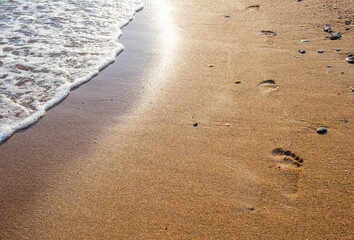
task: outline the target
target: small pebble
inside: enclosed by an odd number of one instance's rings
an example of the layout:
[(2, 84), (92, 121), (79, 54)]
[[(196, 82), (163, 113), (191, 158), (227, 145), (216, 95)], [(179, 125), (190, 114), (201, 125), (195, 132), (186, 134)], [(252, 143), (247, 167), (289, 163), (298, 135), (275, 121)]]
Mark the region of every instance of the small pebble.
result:
[(351, 21), (347, 20), (345, 22), (346, 25), (350, 25), (351, 23)]
[(349, 57), (345, 59), (347, 60), (346, 61), (351, 64), (353, 64), (354, 62), (354, 57)]
[(337, 33), (334, 33), (329, 35), (330, 40), (336, 40), (341, 38), (342, 37), (341, 34)]
[(198, 126), (198, 123), (194, 123), (193, 126), (196, 127)]
[(241, 84), (241, 81), (236, 81), (235, 84)]
[(352, 53), (348, 53), (348, 57), (352, 57), (354, 55)]
[(344, 121), (343, 119), (344, 123), (348, 123), (349, 122), (346, 118)]
[(341, 49), (339, 48), (334, 49), (337, 51), (341, 51)]
[(306, 51), (301, 49), (297, 51), (299, 51), (299, 53), (304, 54), (306, 53)]
[(329, 26), (328, 26), (324, 28), (324, 31), (327, 32), (330, 30), (331, 30)]
[(352, 89), (352, 92), (354, 92), (354, 86)]
[(308, 40), (304, 39), (302, 39), (301, 42), (308, 42)]
[(318, 128), (316, 131), (318, 134), (326, 134), (327, 132), (327, 128), (323, 127)]
[(317, 53), (323, 53), (324, 51), (320, 49), (317, 49)]

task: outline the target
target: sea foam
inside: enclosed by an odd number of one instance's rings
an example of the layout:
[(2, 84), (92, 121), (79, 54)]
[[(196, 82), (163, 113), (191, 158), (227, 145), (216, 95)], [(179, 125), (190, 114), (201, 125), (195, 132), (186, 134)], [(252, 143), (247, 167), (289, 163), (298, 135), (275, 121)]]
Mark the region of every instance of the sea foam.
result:
[(0, 142), (12, 135), (15, 131), (23, 128), (35, 122), (44, 115), (47, 109), (59, 102), (68, 95), (71, 89), (89, 80), (103, 68), (115, 60), (115, 58), (124, 48), (119, 42), (119, 38), (122, 34), (120, 29), (133, 19), (135, 13), (143, 8), (142, 0), (43, 0), (29, 1), (25, 0), (7, 1), (1, 1), (0, 18)]

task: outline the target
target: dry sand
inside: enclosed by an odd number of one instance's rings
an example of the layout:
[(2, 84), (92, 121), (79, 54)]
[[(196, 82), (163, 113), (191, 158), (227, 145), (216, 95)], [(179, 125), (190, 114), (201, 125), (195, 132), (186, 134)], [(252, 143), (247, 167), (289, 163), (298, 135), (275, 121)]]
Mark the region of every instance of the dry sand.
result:
[[(354, 13), (352, 0), (320, 0), (316, 1), (274, 0), (253, 1), (203, 0), (155, 1), (146, 1), (146, 7), (124, 31), (127, 49), (117, 61), (94, 79), (74, 92), (70, 97), (53, 109), (38, 123), (23, 133), (18, 133), (0, 147), (0, 213), (0, 239), (353, 239), (352, 187), (353, 159), (353, 66), (345, 61), (348, 53), (353, 51), (353, 29), (345, 30), (344, 19), (338, 19), (338, 12), (327, 5), (337, 5), (337, 10), (347, 9), (350, 16)], [(331, 24), (332, 29), (342, 33), (342, 40), (330, 41), (323, 29), (326, 23)], [(327, 135), (316, 134), (316, 129), (322, 126), (328, 129)], [(306, 54), (299, 54), (298, 49), (306, 49)], [(317, 54), (316, 49), (323, 49), (325, 53)]]

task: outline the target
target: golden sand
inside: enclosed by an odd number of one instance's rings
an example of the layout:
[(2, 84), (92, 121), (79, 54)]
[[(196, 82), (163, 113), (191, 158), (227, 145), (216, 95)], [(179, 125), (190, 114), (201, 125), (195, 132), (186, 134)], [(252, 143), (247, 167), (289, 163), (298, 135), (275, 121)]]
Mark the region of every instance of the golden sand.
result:
[[(316, 1), (274, 0), (252, 1), (200, 0), (154, 1), (146, 1), (146, 8), (129, 27), (136, 27), (136, 36), (145, 26), (153, 33), (151, 49), (145, 54), (150, 59), (139, 61), (143, 74), (134, 73), (131, 67), (123, 73), (109, 68), (100, 75), (112, 80), (117, 75), (144, 80), (139, 82), (138, 100), (129, 100), (128, 94), (121, 93), (120, 102), (128, 101), (130, 107), (118, 109), (106, 102), (90, 101), (90, 85), (93, 90), (96, 83), (89, 83), (73, 93), (68, 99), (48, 113), (37, 125), (23, 133), (17, 134), (0, 147), (1, 161), (1, 238), (6, 239), (342, 239), (353, 238), (352, 189), (353, 155), (353, 66), (345, 61), (349, 52), (353, 52), (353, 29), (345, 30), (345, 15), (354, 14), (352, 0), (320, 0)], [(342, 40), (330, 41), (323, 29), (329, 23), (332, 29), (342, 33)], [(130, 55), (127, 47), (128, 60), (142, 58), (141, 53), (135, 52)], [(57, 124), (64, 124), (69, 130), (64, 133), (55, 131)], [(326, 127), (328, 132), (322, 135), (315, 133), (318, 127)], [(133, 88), (131, 82), (127, 81), (122, 87)], [(106, 96), (104, 88), (97, 96)], [(317, 53), (316, 49), (323, 49), (324, 53)], [(297, 50), (306, 50), (304, 55)]]

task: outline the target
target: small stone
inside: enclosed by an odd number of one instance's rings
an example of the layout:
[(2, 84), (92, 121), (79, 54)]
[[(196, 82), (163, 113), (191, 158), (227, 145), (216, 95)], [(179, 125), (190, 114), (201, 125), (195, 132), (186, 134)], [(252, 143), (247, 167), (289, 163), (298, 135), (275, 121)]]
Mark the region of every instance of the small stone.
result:
[(198, 126), (198, 123), (194, 123), (193, 126), (196, 127)]
[(342, 16), (339, 16), (338, 19), (342, 19)]
[(341, 49), (339, 48), (334, 49), (337, 51), (341, 51)]
[(327, 128), (323, 127), (318, 128), (316, 131), (318, 134), (326, 134), (327, 132)]
[(329, 26), (328, 26), (324, 28), (324, 31), (327, 32), (330, 30), (331, 30)]
[(351, 23), (351, 21), (347, 20), (345, 22), (346, 25), (350, 25)]
[(320, 49), (317, 49), (317, 53), (324, 53), (324, 51)]
[(354, 92), (354, 86), (352, 89), (352, 92)]
[(349, 28), (351, 27), (345, 26), (345, 30), (347, 30), (347, 31), (351, 29)]
[(212, 68), (216, 65), (212, 64), (207, 65), (211, 68)]
[(231, 125), (228, 123), (226, 123), (225, 126), (229, 127)]
[(0, 67), (4, 64), (2, 63), (4, 62), (0, 61)]
[(330, 40), (336, 40), (341, 38), (342, 37), (341, 34), (337, 33), (334, 33), (329, 35)]
[(344, 123), (348, 123), (349, 122), (346, 118), (344, 121), (343, 119)]
[(348, 53), (348, 57), (352, 57), (354, 55), (352, 53)]
[(349, 57), (345, 59), (347, 60), (346, 61), (351, 64), (353, 64), (354, 62), (354, 57)]
[(306, 51), (301, 49), (297, 51), (299, 51), (299, 53), (304, 54), (306, 53)]
[(236, 81), (235, 84), (241, 84), (241, 81)]
[(301, 42), (308, 42), (308, 40), (304, 39), (302, 39)]

